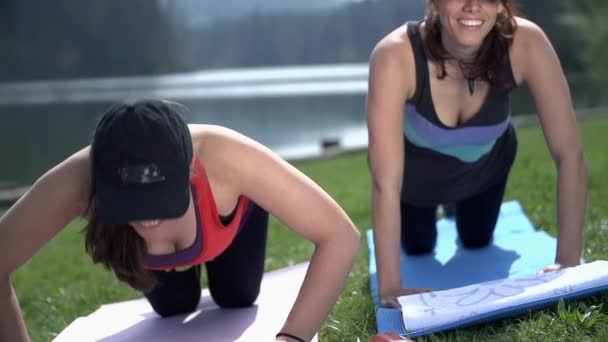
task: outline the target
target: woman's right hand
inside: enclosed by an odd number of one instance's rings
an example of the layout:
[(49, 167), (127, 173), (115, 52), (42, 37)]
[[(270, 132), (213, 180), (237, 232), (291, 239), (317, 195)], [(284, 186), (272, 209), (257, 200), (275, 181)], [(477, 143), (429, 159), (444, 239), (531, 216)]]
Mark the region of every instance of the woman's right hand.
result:
[(400, 296), (430, 291), (426, 289), (403, 289), (401, 285), (400, 256), (401, 242), (401, 201), (403, 170), (406, 160), (404, 141), (404, 107), (407, 100), (413, 97), (416, 86), (416, 66), (413, 52), (405, 25), (383, 38), (374, 48), (370, 61), (367, 100), (366, 98), (368, 131), (368, 162), (372, 178), (372, 224), (374, 231), (374, 242), (378, 280), (380, 287), (380, 306), (400, 308), (397, 298)]
[(434, 289), (430, 289), (422, 288), (424, 289), (415, 288), (417, 289), (407, 288), (399, 288), (399, 289), (388, 291), (384, 294), (381, 294), (380, 301), (380, 307), (397, 308), (402, 308), (398, 301), (398, 297), (416, 294), (430, 292), (434, 291)]
[(25, 195), (0, 216), (0, 341), (30, 341), (15, 292), (10, 283), (11, 274), (30, 259), (37, 251), (71, 221), (76, 217), (83, 216), (86, 211), (90, 188), (90, 170), (88, 152), (87, 147), (67, 159), (38, 179)]

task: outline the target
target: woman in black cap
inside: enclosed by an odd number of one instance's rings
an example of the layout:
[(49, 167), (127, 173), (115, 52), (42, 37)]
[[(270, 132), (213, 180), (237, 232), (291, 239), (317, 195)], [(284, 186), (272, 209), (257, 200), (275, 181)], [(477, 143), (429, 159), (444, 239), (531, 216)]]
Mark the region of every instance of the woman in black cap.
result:
[(359, 233), (343, 210), (315, 183), (262, 145), (226, 128), (204, 125), (186, 125), (179, 115), (177, 104), (161, 100), (146, 99), (112, 106), (103, 116), (97, 126), (92, 144), (68, 158), (42, 176), (24, 196), (0, 218), (0, 341), (22, 341), (28, 338), (17, 300), (9, 281), (10, 274), (33, 255), (43, 244), (76, 217), (87, 218), (85, 245), (94, 262), (100, 262), (115, 273), (117, 278), (142, 291), (158, 315), (166, 316), (193, 311), (199, 302), (201, 290), (199, 280), (201, 263), (206, 265), (210, 293), (218, 306), (230, 308), (252, 305), (258, 294), (263, 273), (268, 219), (267, 210), (296, 232), (317, 245), (297, 300), (276, 339), (286, 341), (308, 341), (320, 328), (341, 291), (358, 250)]
[(559, 232), (555, 263), (543, 270), (553, 270), (578, 264), (581, 254), (586, 192), (587, 166), (567, 83), (554, 50), (543, 31), (535, 23), (516, 16), (516, 0), (427, 0), (427, 14), (422, 20), (405, 24), (390, 33), (379, 42), (373, 52), (370, 63), (368, 102), (369, 158), (373, 182), (373, 224), (381, 302), (383, 306), (398, 307), (397, 297), (420, 291), (403, 287), (399, 263), (400, 248), (409, 254), (427, 254), (434, 250), (436, 239), (436, 208), (441, 203), (454, 204), (456, 224), (460, 240), (465, 248), (478, 248), (490, 244), (499, 212), (509, 172), (515, 157), (517, 146), (515, 132), (510, 122), (511, 110), (510, 93), (517, 85), (526, 84), (535, 100), (543, 130), (558, 173), (558, 216)]

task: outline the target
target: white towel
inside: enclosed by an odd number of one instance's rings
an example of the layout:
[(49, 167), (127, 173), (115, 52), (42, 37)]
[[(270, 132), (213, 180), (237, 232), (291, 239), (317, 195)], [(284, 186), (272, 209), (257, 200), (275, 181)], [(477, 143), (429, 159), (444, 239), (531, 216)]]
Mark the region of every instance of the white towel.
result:
[(480, 321), (496, 315), (500, 315), (557, 301), (561, 298), (574, 296), (590, 292), (595, 289), (608, 287), (608, 261), (596, 261), (591, 263), (538, 275), (491, 281), (448, 290), (405, 296), (399, 298), (402, 310), (404, 324), (407, 330), (413, 331), (434, 329), (438, 327), (457, 326), (463, 325), (468, 322)]

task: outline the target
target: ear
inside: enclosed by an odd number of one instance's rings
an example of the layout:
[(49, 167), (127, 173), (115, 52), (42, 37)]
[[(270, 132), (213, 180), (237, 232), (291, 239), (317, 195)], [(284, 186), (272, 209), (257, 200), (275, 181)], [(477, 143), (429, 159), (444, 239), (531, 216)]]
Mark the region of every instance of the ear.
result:
[(498, 6), (498, 13), (503, 14), (504, 14), (505, 10), (505, 5), (504, 7), (503, 1), (499, 1)]
[(427, 3), (428, 8), (431, 13), (436, 13), (438, 11), (437, 6), (437, 0), (428, 0)]

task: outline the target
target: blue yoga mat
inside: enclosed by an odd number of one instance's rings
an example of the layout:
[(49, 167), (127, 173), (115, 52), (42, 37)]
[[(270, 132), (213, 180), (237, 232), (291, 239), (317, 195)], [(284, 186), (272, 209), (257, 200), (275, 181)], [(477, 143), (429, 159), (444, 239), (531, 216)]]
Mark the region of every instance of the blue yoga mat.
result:
[[(401, 252), (402, 284), (408, 288), (432, 288), (438, 290), (446, 290), (493, 280), (534, 275), (543, 267), (553, 263), (555, 258), (556, 239), (544, 232), (535, 230), (518, 202), (512, 201), (502, 205), (492, 244), (485, 248), (470, 250), (460, 246), (454, 221), (450, 219), (442, 219), (437, 222), (438, 236), (434, 254), (422, 256), (408, 256)], [(371, 291), (376, 305), (376, 318), (379, 333), (392, 331), (414, 337), (451, 328), (447, 327), (428, 331), (406, 332), (400, 309), (382, 308), (378, 306), (378, 285), (376, 273), (376, 265), (372, 230), (367, 230), (367, 237), (369, 252), (369, 266)], [(492, 317), (483, 317), (487, 320)]]

